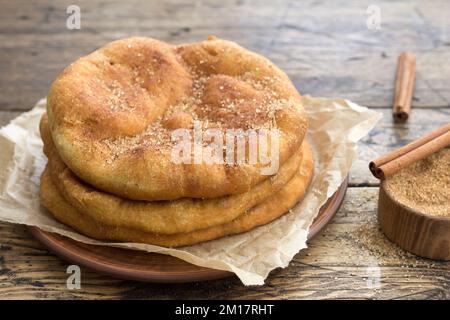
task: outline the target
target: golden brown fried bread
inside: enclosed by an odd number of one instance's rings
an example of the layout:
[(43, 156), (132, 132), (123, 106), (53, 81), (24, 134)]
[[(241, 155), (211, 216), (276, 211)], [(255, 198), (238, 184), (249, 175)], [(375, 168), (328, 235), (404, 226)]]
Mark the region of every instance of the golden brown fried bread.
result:
[(313, 159), (309, 147), (304, 152), (302, 163), (296, 175), (279, 191), (261, 203), (230, 222), (195, 231), (172, 234), (161, 234), (153, 233), (122, 226), (105, 225), (78, 210), (67, 202), (53, 182), (47, 166), (41, 178), (41, 200), (43, 205), (61, 222), (90, 237), (101, 240), (144, 243), (163, 246), (173, 247), (190, 245), (214, 239), (228, 235), (236, 234), (248, 231), (258, 226), (271, 222), (285, 213), (304, 197), (307, 188), (312, 178), (313, 172)]
[(170, 234), (193, 231), (229, 222), (277, 192), (288, 183), (298, 171), (302, 160), (303, 153), (310, 153), (309, 147), (305, 141), (301, 148), (291, 156), (280, 169), (277, 175), (261, 182), (245, 193), (218, 198), (204, 199), (195, 199), (187, 198), (170, 201), (139, 201), (123, 199), (111, 194), (100, 191), (88, 185), (75, 176), (60, 158), (53, 144), (45, 115), (44, 114), (40, 126), (41, 136), (44, 142), (44, 151), (49, 159), (48, 167), (54, 183), (65, 200), (79, 212), (103, 225), (115, 227), (124, 227), (153, 233)]
[(279, 162), (281, 166), (300, 148), (307, 128), (307, 121), (299, 94), (286, 75), (267, 59), (230, 42), (211, 37), (206, 41), (175, 46), (149, 38), (132, 38), (115, 41), (74, 62), (65, 69), (53, 83), (48, 96), (47, 109), (52, 137), (61, 158), (78, 177), (97, 188), (124, 198), (139, 200), (169, 200), (187, 197), (194, 198), (210, 198), (246, 192), (268, 177), (261, 172), (261, 164), (244, 163), (230, 166), (225, 164), (178, 164), (171, 160), (173, 145), (170, 134), (175, 129), (181, 128), (190, 129), (195, 121), (200, 121), (204, 128), (234, 129), (265, 128), (276, 128), (280, 130)]

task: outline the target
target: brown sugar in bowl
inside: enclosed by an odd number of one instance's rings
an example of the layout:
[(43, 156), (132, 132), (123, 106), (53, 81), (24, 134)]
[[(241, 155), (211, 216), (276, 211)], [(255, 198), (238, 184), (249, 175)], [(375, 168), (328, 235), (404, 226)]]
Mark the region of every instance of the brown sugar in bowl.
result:
[(445, 149), (399, 172), (390, 179), (383, 181), (380, 186), (378, 206), (378, 218), (381, 229), (389, 239), (404, 249), (419, 256), (439, 260), (450, 260), (450, 210), (449, 187), (450, 173), (448, 169), (450, 160), (450, 149)]

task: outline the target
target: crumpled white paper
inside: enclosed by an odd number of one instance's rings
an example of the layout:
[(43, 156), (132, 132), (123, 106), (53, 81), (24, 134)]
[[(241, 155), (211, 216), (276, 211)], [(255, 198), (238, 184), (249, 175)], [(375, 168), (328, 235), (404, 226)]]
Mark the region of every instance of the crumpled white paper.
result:
[(381, 117), (380, 114), (346, 100), (338, 99), (324, 99), (305, 96), (303, 100), (309, 117), (310, 125), (308, 139), (314, 150), (316, 167), (313, 181), (303, 201), (285, 215), (271, 223), (243, 234), (223, 238), (192, 246), (175, 249), (132, 243), (109, 243), (95, 240), (84, 236), (56, 221), (39, 203), (39, 179), (47, 161), (42, 151), (42, 144), (38, 128), (41, 116), (45, 111), (46, 100), (40, 100), (31, 111), (24, 113), (0, 130), (0, 221), (36, 226), (46, 231), (54, 232), (84, 243), (134, 249), (171, 255), (200, 266), (231, 271), (237, 275), (245, 285), (262, 285), (269, 272), (278, 267), (286, 267), (297, 252), (305, 248), (309, 227), (323, 205), (334, 193), (344, 180), (357, 157), (356, 143), (370, 131)]

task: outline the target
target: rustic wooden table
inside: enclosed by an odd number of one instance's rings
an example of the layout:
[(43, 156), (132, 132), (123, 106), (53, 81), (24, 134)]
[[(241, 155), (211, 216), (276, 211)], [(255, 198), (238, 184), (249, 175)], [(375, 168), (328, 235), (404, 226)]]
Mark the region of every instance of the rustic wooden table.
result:
[[(418, 258), (397, 248), (380, 234), (376, 221), (378, 182), (368, 173), (367, 164), (370, 159), (408, 142), (429, 131), (450, 121), (450, 2), (446, 0), (426, 1), (376, 1), (380, 15), (380, 29), (376, 28), (376, 13), (370, 17), (366, 10), (374, 1), (269, 1), (223, 0), (185, 1), (181, 0), (137, 2), (133, 1), (76, 1), (81, 10), (81, 30), (69, 30), (66, 26), (66, 8), (75, 1), (9, 1), (1, 0), (0, 6), (0, 125), (4, 125), (22, 112), (30, 109), (38, 99), (45, 96), (53, 79), (71, 61), (114, 39), (136, 35), (153, 37), (175, 43), (198, 41), (212, 34), (235, 41), (268, 57), (287, 72), (301, 93), (329, 97), (344, 97), (381, 112), (384, 118), (359, 146), (360, 158), (351, 171), (349, 190), (340, 211), (323, 233), (311, 241), (308, 248), (296, 256), (287, 269), (272, 271), (265, 286), (245, 287), (235, 278), (199, 283), (170, 285), (141, 283), (114, 279), (82, 268), (82, 289), (69, 291), (66, 287), (66, 263), (51, 254), (21, 226), (0, 223), (0, 298), (160, 298), (291, 299), (356, 298), (387, 299), (450, 299), (450, 263)], [(397, 55), (404, 50), (416, 52), (418, 69), (412, 116), (407, 124), (394, 124), (390, 116)], [(366, 22), (375, 21), (368, 29)]]

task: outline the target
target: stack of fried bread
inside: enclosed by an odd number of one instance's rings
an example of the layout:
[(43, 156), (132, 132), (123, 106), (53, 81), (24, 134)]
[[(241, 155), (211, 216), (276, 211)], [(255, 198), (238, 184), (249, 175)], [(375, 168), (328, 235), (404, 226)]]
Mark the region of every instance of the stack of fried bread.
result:
[[(172, 247), (189, 245), (247, 231), (270, 222), (287, 212), (303, 197), (313, 175), (313, 159), (310, 147), (304, 139), (308, 124), (299, 94), (286, 75), (270, 61), (231, 42), (211, 37), (205, 41), (174, 46), (151, 38), (132, 38), (115, 41), (72, 63), (59, 76), (52, 85), (47, 102), (47, 112), (40, 122), (40, 130), (48, 163), (41, 177), (41, 202), (56, 219), (83, 234), (101, 240), (144, 243)], [(221, 132), (231, 129), (241, 132), (263, 129), (278, 132), (277, 152), (278, 170), (267, 175), (262, 169), (266, 164), (257, 161), (213, 162), (197, 161), (180, 163), (174, 160), (174, 131), (195, 132), (196, 122), (204, 130), (212, 128)], [(204, 152), (209, 145), (203, 141), (188, 150)], [(248, 148), (243, 159), (250, 159)], [(230, 151), (223, 145), (223, 152)]]

